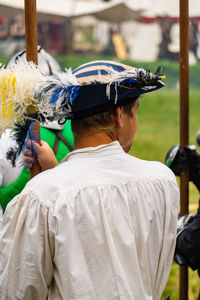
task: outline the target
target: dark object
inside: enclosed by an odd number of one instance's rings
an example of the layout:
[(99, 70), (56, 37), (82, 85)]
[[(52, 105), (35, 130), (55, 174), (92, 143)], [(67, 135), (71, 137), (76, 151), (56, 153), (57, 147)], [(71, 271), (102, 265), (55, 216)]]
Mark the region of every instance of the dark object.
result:
[(190, 267), (194, 270), (198, 270), (199, 276), (200, 274), (200, 199), (199, 201), (199, 207), (197, 213), (190, 224), (178, 235), (176, 243), (175, 255), (174, 258), (176, 262), (180, 265), (184, 266), (188, 266)]
[[(180, 282), (187, 282), (188, 274), (187, 267), (191, 267), (193, 270), (197, 270), (200, 277), (200, 200), (199, 202), (199, 207), (196, 215), (186, 215), (181, 217), (178, 221), (177, 232), (176, 247), (174, 257), (175, 261), (181, 266), (182, 273), (182, 277)], [(189, 180), (193, 182), (200, 192), (200, 153), (196, 149), (195, 145), (191, 145), (184, 147), (184, 152), (178, 145), (174, 145), (168, 152), (165, 159), (165, 162), (177, 176), (180, 176), (181, 172), (185, 170), (189, 170)], [(182, 285), (182, 289), (186, 292), (186, 287)], [(197, 299), (200, 300), (200, 293)]]
[(168, 152), (165, 159), (165, 162), (172, 171), (173, 171), (175, 175), (180, 176), (182, 171), (188, 170), (189, 172), (189, 180), (193, 182), (199, 191), (200, 191), (200, 155), (195, 146), (193, 145), (185, 146), (184, 148), (185, 152), (178, 146), (180, 145), (174, 145)]
[(186, 146), (185, 149), (186, 154), (188, 159), (189, 167), (189, 180), (193, 182), (199, 191), (200, 191), (200, 153), (197, 151), (195, 146)]
[(176, 176), (180, 176), (181, 172), (188, 169), (188, 162), (183, 150), (181, 149), (179, 145), (175, 145), (169, 150), (165, 158), (165, 164), (173, 171)]
[(200, 131), (199, 131), (196, 136), (196, 141), (199, 147), (200, 145)]

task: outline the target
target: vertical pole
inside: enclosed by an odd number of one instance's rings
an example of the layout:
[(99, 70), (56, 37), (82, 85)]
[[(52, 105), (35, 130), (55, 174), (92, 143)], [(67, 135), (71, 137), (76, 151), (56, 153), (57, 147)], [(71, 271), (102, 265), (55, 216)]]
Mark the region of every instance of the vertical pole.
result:
[(28, 61), (32, 61), (36, 64), (38, 63), (37, 46), (37, 19), (36, 4), (36, 0), (24, 0), (25, 18), (26, 41), (26, 57)]
[[(179, 20), (180, 30), (180, 145), (182, 148), (189, 143), (189, 60), (188, 56), (189, 50), (189, 19), (188, 0), (180, 0), (180, 16)], [(180, 179), (180, 214), (184, 215), (188, 213), (188, 172), (183, 172)], [(180, 287), (179, 300), (188, 300), (188, 267), (180, 267)]]
[[(36, 0), (24, 0), (25, 20), (26, 41), (26, 57), (27, 61), (31, 61), (35, 63), (36, 64), (38, 64), (37, 40), (37, 15), (36, 4)], [(34, 135), (36, 142), (39, 142), (40, 136), (40, 128), (39, 123), (35, 122), (34, 122), (30, 125), (32, 125), (32, 132), (34, 133), (33, 137)], [(37, 161), (35, 161), (35, 162), (31, 169), (30, 170), (30, 178), (34, 177), (36, 175), (40, 172), (40, 167)]]

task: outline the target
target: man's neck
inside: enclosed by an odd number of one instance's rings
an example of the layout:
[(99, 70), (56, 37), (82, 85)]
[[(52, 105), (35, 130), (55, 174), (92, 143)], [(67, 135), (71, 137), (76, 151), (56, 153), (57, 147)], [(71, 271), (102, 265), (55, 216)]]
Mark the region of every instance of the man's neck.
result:
[(100, 145), (107, 144), (108, 144), (114, 141), (112, 138), (105, 133), (103, 132), (96, 132), (94, 133), (88, 133), (87, 135), (83, 135), (75, 136), (74, 141), (74, 150), (75, 150), (88, 147), (96, 147)]

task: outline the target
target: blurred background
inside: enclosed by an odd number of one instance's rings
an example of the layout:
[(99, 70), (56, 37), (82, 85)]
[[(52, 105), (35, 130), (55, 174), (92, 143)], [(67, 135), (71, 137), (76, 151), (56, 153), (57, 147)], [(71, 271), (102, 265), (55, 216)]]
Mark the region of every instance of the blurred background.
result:
[[(90, 60), (103, 59), (114, 59), (134, 66), (147, 68), (154, 72), (160, 65), (166, 77), (166, 87), (160, 91), (148, 94), (141, 98), (141, 105), (138, 113), (139, 127), (133, 146), (130, 153), (143, 159), (164, 161), (167, 152), (171, 146), (179, 143), (179, 0), (90, 0), (37, 0), (38, 43), (59, 62), (63, 70), (67, 68), (74, 68)], [(195, 144), (198, 148), (195, 137), (200, 128), (200, 0), (189, 0), (189, 7), (190, 20), (189, 25), (190, 99), (190, 113), (189, 136), (190, 144)], [(24, 0), (0, 0), (0, 62), (5, 63), (17, 52), (25, 48)], [(169, 295), (172, 300), (179, 299), (179, 266), (173, 264), (168, 282), (162, 297)], [(189, 270), (189, 300), (197, 299), (200, 283), (198, 275), (193, 271)], [(189, 191), (189, 212), (196, 212), (199, 195), (195, 187), (190, 182)]]
[[(168, 59), (173, 61), (177, 61), (179, 57), (179, 0), (174, 0), (163, 1), (157, 0), (60, 0), (55, 1), (51, 0), (42, 0), (37, 1), (38, 21), (38, 43), (42, 45), (45, 50), (56, 55), (79, 54), (102, 54), (106, 56), (116, 56), (120, 59), (128, 59), (144, 61), (155, 61), (159, 59)], [(11, 55), (23, 49), (25, 45), (25, 29), (23, 8), (24, 6), (23, 0), (0, 0), (0, 56)], [(190, 5), (190, 64), (198, 63), (200, 58), (199, 38), (200, 12), (200, 2), (197, 0), (191, 0)]]
[[(52, 0), (37, 0), (38, 38), (38, 44), (42, 46), (46, 51), (55, 56), (63, 68), (68, 67), (73, 68), (89, 59), (108, 59), (113, 58), (125, 61), (134, 61), (135, 66), (142, 61), (144, 67), (154, 68), (154, 65), (160, 65), (164, 66), (167, 77), (166, 84), (167, 88), (178, 88), (179, 36), (179, 0), (170, 0), (166, 1), (154, 0)], [(24, 0), (0, 0), (0, 53), (1, 61), (4, 62), (15, 53), (25, 48)], [(189, 26), (189, 58), (191, 69), (190, 75), (191, 77), (190, 84), (191, 88), (199, 89), (200, 81), (198, 76), (200, 56), (200, 0), (189, 0), (190, 21)]]

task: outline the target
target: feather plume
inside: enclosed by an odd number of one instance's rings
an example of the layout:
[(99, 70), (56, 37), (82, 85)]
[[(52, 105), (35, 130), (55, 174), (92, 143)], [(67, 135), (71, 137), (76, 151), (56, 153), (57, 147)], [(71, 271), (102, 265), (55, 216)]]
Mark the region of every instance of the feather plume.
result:
[(77, 82), (76, 77), (72, 73), (71, 69), (65, 71), (67, 72), (62, 73), (58, 73), (54, 76), (50, 76), (46, 77), (44, 81), (39, 85), (37, 90), (35, 96), (38, 102), (38, 110), (41, 120), (44, 115), (46, 120), (57, 120), (68, 115), (71, 111), (71, 105), (76, 97), (81, 84)]
[(1, 66), (0, 73), (0, 135), (7, 128), (15, 128), (15, 123), (19, 123), (21, 119), (22, 121), (25, 115), (30, 115), (33, 113), (37, 112), (37, 102), (34, 97), (35, 91), (39, 83), (41, 83), (44, 79), (44, 77), (39, 70), (33, 63), (19, 62), (16, 64), (12, 64), (9, 68), (5, 69)]

